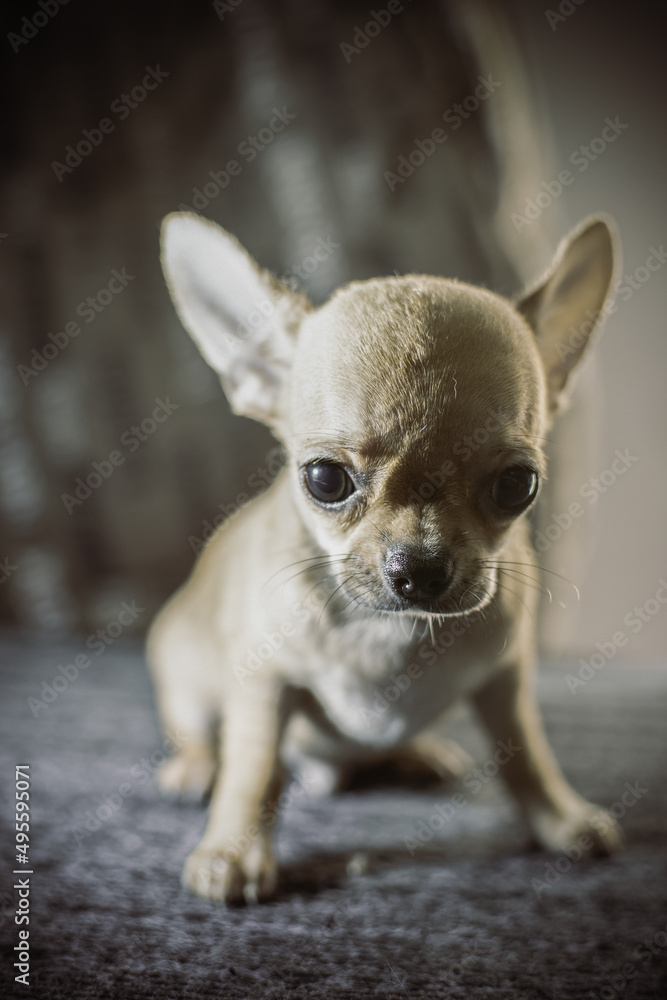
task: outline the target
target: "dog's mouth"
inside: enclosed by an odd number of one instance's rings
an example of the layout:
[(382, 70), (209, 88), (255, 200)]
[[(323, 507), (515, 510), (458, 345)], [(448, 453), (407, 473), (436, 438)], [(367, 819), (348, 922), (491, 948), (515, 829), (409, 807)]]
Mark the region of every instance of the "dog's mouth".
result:
[(339, 583), (338, 590), (347, 609), (362, 608), (368, 611), (410, 616), (425, 619), (433, 617), (450, 618), (467, 616), (482, 610), (493, 600), (498, 585), (496, 568), (489, 567), (471, 577), (458, 579), (454, 576), (448, 580), (438, 577), (417, 579), (413, 576), (397, 576), (388, 578), (386, 572), (380, 581), (375, 574), (360, 572), (349, 575)]
[(440, 617), (461, 617), (472, 614), (483, 609), (493, 598), (496, 588), (495, 572), (490, 579), (478, 580), (463, 587), (434, 601), (428, 601), (423, 599), (414, 601), (403, 601), (393, 609), (399, 613), (408, 613), (414, 616), (421, 617), (435, 616)]
[(413, 598), (392, 594), (387, 610), (419, 617), (463, 617), (481, 610), (493, 600), (497, 586), (496, 571), (491, 569), (487, 574), (480, 576), (471, 581), (462, 581), (457, 585), (453, 585), (435, 599), (430, 598), (425, 594), (418, 594)]

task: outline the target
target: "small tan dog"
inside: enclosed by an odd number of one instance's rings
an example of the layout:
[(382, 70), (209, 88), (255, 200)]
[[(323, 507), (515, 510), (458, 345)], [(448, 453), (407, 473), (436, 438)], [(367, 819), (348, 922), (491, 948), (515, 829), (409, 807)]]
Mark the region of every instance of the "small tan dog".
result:
[(462, 754), (423, 729), (462, 696), (470, 696), (492, 739), (515, 748), (500, 769), (538, 842), (560, 852), (585, 834), (596, 851), (612, 851), (621, 841), (612, 817), (580, 797), (566, 782), (545, 739), (532, 690), (536, 645), (533, 626), (539, 571), (526, 557), (530, 535), (527, 517), (545, 473), (541, 444), (564, 398), (567, 380), (583, 354), (614, 279), (614, 237), (605, 219), (589, 219), (563, 243), (546, 278), (516, 304), (459, 281), (415, 275), (350, 283), (319, 308), (260, 269), (231, 235), (192, 214), (173, 214), (163, 224), (163, 269), (180, 318), (219, 377), (234, 412), (265, 422), (284, 445), (288, 462), (269, 489), (210, 540), (189, 580), (156, 618), (149, 639), (149, 657), (164, 727), (183, 736), (183, 747), (161, 768), (160, 785), (170, 794), (202, 796), (213, 787), (206, 834), (185, 864), (184, 884), (214, 900), (254, 900), (272, 893), (277, 878), (271, 840), (285, 770), (303, 757), (319, 759), (333, 769), (390, 759), (424, 763), (443, 775), (461, 768)]

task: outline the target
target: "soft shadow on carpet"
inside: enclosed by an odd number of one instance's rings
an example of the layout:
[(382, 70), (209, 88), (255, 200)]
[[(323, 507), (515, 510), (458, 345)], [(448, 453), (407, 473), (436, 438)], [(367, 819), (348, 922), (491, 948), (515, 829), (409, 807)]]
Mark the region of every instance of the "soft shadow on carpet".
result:
[[(566, 773), (580, 792), (619, 813), (628, 842), (625, 852), (611, 859), (577, 861), (528, 850), (526, 834), (497, 778), (425, 792), (395, 789), (318, 799), (294, 794), (278, 831), (282, 875), (278, 899), (266, 905), (225, 910), (182, 891), (179, 880), (182, 861), (202, 833), (205, 809), (161, 802), (152, 775), (164, 752), (144, 662), (137, 647), (110, 648), (35, 715), (28, 704), (84, 646), (44, 649), (7, 635), (1, 642), (3, 706), (0, 938), (2, 942), (2, 996), (64, 999), (279, 998), (416, 1000), (420, 998), (541, 998), (558, 1000), (667, 997), (667, 793), (665, 786), (667, 714), (667, 670), (653, 666), (608, 666), (573, 695), (564, 684), (564, 667), (545, 669), (538, 684), (548, 730)], [(15, 923), (13, 782), (15, 764), (31, 764), (30, 988), (13, 982), (18, 928)], [(483, 764), (491, 759), (490, 749), (466, 710), (461, 710), (446, 728)], [(430, 821), (441, 828), (412, 856), (407, 846)], [(458, 790), (467, 801), (453, 808), (450, 797)]]

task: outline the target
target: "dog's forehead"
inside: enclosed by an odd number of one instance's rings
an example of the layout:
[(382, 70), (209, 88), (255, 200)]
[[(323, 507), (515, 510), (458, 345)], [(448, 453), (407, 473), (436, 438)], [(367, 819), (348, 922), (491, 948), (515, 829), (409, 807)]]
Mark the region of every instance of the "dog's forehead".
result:
[(313, 419), (343, 435), (354, 435), (361, 426), (379, 437), (413, 436), (443, 423), (464, 433), (486, 412), (503, 413), (508, 421), (522, 421), (529, 411), (539, 408), (543, 387), (539, 358), (532, 334), (507, 301), (487, 291), (446, 279), (410, 277), (357, 283), (348, 286), (310, 318), (303, 331), (294, 372), (301, 413), (296, 419)]

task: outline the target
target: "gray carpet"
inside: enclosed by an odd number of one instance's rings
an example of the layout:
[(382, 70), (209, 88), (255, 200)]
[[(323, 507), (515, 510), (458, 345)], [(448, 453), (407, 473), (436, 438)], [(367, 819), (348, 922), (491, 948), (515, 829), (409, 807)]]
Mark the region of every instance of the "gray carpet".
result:
[[(205, 810), (162, 803), (150, 777), (164, 750), (144, 663), (138, 647), (110, 648), (35, 717), (27, 701), (84, 647), (43, 648), (6, 635), (1, 643), (3, 703), (0, 932), (3, 954), (1, 995), (41, 998), (355, 998), (453, 998), (549, 998), (553, 1000), (667, 998), (667, 793), (666, 789), (667, 671), (661, 668), (610, 665), (573, 696), (565, 687), (563, 667), (543, 670), (540, 693), (550, 736), (568, 775), (581, 792), (608, 807), (619, 802), (627, 784), (638, 785), (639, 798), (621, 820), (629, 842), (625, 852), (611, 859), (575, 863), (527, 849), (527, 838), (496, 778), (474, 794), (412, 858), (404, 843), (457, 789), (386, 789), (322, 799), (296, 795), (279, 828), (278, 845), (282, 867), (279, 898), (261, 907), (225, 909), (185, 893), (178, 882), (183, 858), (201, 835)], [(13, 984), (12, 956), (16, 943), (12, 807), (14, 764), (30, 763), (32, 820), (30, 942), (30, 988)], [(447, 727), (481, 763), (489, 757), (485, 741), (464, 710)]]

